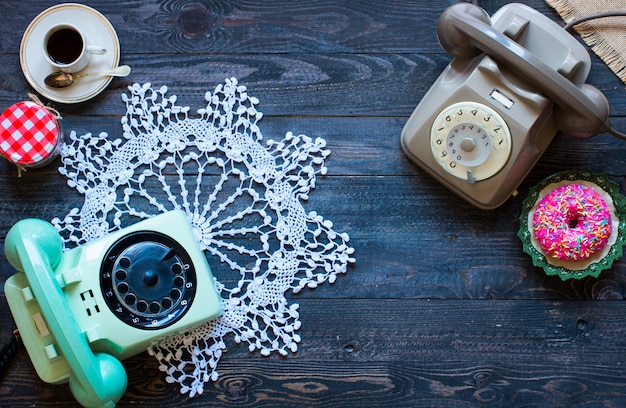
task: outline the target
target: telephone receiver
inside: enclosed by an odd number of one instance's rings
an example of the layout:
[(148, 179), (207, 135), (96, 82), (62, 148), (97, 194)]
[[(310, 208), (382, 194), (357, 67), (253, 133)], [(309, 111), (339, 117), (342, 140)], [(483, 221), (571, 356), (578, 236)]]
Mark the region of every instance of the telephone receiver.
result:
[[(514, 72), (557, 104), (556, 117), (559, 128), (563, 133), (575, 138), (588, 138), (609, 130), (609, 102), (599, 89), (587, 84), (574, 84), (560, 73), (547, 65), (530, 52), (505, 35), (493, 29), (487, 12), (472, 3), (458, 3), (445, 10), (438, 20), (438, 38), (441, 46), (451, 55), (458, 58), (469, 58), (484, 52)], [(515, 24), (525, 24), (522, 20)]]
[(126, 390), (127, 382), (126, 370), (118, 359), (107, 353), (94, 353), (83, 336), (79, 335), (81, 331), (74, 320), (72, 312), (52, 270), (61, 261), (62, 249), (62, 241), (54, 226), (42, 220), (34, 219), (27, 219), (19, 222), (10, 229), (5, 242), (5, 249), (7, 258), (13, 267), (26, 275), (33, 295), (37, 300), (51, 332), (55, 334), (58, 350), (65, 358), (73, 371), (69, 378), (69, 386), (73, 395), (80, 404), (86, 407), (114, 407)]
[(511, 196), (517, 194), (516, 189), (543, 153), (559, 130), (574, 138), (588, 138), (610, 130), (608, 100), (598, 89), (585, 83), (591, 67), (591, 60), (585, 47), (564, 29), (544, 15), (523, 4), (511, 3), (504, 6), (491, 16), (481, 8), (471, 3), (457, 3), (447, 8), (439, 18), (437, 32), (440, 45), (454, 57), (414, 110), (402, 131), (401, 146), (409, 158), (438, 181), (471, 204), (482, 209), (492, 209), (501, 205)]

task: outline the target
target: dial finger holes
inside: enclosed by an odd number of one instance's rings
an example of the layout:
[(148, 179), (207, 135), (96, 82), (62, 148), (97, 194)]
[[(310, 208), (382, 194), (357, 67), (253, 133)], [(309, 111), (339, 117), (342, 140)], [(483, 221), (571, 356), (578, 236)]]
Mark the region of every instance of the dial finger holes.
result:
[(123, 282), (122, 282), (117, 285), (117, 291), (122, 295), (127, 294), (129, 291), (129, 287), (127, 283)]
[(492, 177), (505, 166), (510, 155), (511, 147), (511, 136), (507, 125), (503, 117), (490, 107), (476, 102), (462, 102), (448, 106), (436, 117), (431, 128), (431, 151), (433, 156), (444, 170), (454, 176), (471, 182), (483, 180)]
[(178, 276), (174, 278), (174, 286), (177, 288), (183, 288), (185, 284), (185, 280), (183, 277), (179, 276)]
[(129, 306), (134, 306), (137, 301), (137, 299), (135, 295), (131, 293), (124, 297), (124, 303)]
[(125, 257), (121, 257), (118, 261), (120, 267), (123, 268), (129, 268), (131, 264), (131, 260), (130, 259)]
[(172, 289), (170, 292), (170, 296), (173, 300), (177, 301), (176, 300), (180, 299), (181, 295), (181, 291), (177, 289)]
[(183, 271), (183, 267), (179, 263), (175, 263), (177, 264), (172, 265), (172, 270), (173, 274), (178, 275), (182, 273)]
[(151, 303), (150, 302), (149, 309), (150, 313), (155, 314), (159, 313), (161, 310), (161, 303), (155, 301)]
[(164, 298), (161, 302), (161, 307), (166, 310), (171, 308), (173, 304), (171, 299), (169, 298)]
[(196, 278), (195, 269), (189, 255), (181, 245), (164, 234), (146, 231), (141, 231), (126, 236), (117, 241), (109, 250), (101, 267), (100, 278), (102, 291), (109, 309), (120, 319), (131, 326), (146, 329), (158, 329), (172, 324), (181, 318), (188, 310), (195, 295)]
[(136, 310), (141, 313), (145, 313), (148, 309), (148, 304), (145, 300), (141, 300), (136, 303)]

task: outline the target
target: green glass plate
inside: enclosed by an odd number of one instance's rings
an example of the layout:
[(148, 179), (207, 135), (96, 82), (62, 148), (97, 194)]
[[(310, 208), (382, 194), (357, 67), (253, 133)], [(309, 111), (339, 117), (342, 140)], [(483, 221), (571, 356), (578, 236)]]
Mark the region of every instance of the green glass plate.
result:
[[(519, 218), (520, 224), (518, 235), (522, 242), (524, 252), (531, 256), (534, 266), (543, 268), (547, 275), (558, 275), (562, 280), (573, 279), (579, 279), (590, 276), (597, 277), (603, 270), (610, 269), (614, 261), (622, 256), (623, 246), (626, 241), (626, 197), (620, 194), (618, 185), (608, 179), (607, 175), (594, 173), (587, 171), (575, 171), (571, 172), (561, 172), (544, 179), (531, 189), (522, 206), (522, 211)], [(612, 216), (617, 219), (617, 233), (614, 244), (609, 243), (608, 251), (600, 257), (583, 263), (577, 262), (562, 262), (546, 257), (533, 243), (533, 234), (529, 226), (529, 216), (540, 199), (542, 190), (551, 185), (572, 183), (592, 183), (611, 197), (615, 211), (611, 211)]]

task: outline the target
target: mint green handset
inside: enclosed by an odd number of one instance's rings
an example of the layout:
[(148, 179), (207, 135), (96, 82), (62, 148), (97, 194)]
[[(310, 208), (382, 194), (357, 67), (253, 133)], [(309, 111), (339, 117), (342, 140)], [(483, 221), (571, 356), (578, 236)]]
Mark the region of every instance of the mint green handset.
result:
[[(125, 391), (127, 383), (126, 372), (120, 361), (109, 354), (103, 353), (93, 353), (76, 323), (63, 293), (56, 280), (52, 268), (59, 263), (62, 253), (62, 245), (60, 237), (52, 225), (36, 218), (19, 221), (8, 233), (5, 244), (6, 255), (10, 263), (18, 270), (24, 272), (33, 296), (37, 299), (41, 313), (45, 316), (50, 332), (54, 333), (58, 353), (62, 354), (72, 370), (69, 380), (71, 392), (80, 404), (86, 407), (114, 407)], [(27, 347), (33, 345), (33, 336), (29, 335), (29, 331), (18, 328)]]
[(5, 286), (6, 297), (29, 356), (40, 378), (51, 384), (69, 383), (72, 394), (84, 407), (114, 407), (126, 390), (127, 375), (120, 361), (147, 350), (149, 346), (221, 316), (221, 299), (216, 289), (215, 281), (205, 255), (198, 245), (185, 213), (177, 209), (145, 220), (64, 252), (61, 238), (51, 223), (36, 219), (26, 219), (15, 224), (6, 236), (5, 252), (9, 261), (19, 272), (7, 279)]

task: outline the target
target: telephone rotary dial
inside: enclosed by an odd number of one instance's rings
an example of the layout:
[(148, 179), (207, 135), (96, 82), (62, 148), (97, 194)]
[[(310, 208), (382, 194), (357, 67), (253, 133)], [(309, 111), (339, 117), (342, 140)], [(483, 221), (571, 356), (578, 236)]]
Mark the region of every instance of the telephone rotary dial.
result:
[(505, 121), (496, 111), (485, 105), (478, 103), (461, 102), (450, 106), (442, 111), (433, 122), (431, 137), (431, 143), (432, 153), (437, 159), (442, 168), (452, 175), (462, 179), (466, 178), (470, 183), (487, 179), (497, 173), (505, 164), (510, 154), (511, 148), (511, 136)]
[(528, 6), (515, 3), (505, 5), (490, 18), (484, 10), (470, 3), (458, 3), (445, 10), (438, 22), (438, 38), (443, 48), (454, 57), (414, 110), (403, 129), (401, 136), (401, 146), (410, 159), (445, 186), (470, 203), (481, 209), (492, 209), (501, 205), (510, 197), (543, 153), (559, 130), (575, 138), (586, 138), (609, 130), (609, 105), (605, 96), (597, 89), (585, 83), (591, 66), (590, 57), (582, 44), (553, 21)]

